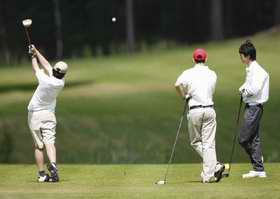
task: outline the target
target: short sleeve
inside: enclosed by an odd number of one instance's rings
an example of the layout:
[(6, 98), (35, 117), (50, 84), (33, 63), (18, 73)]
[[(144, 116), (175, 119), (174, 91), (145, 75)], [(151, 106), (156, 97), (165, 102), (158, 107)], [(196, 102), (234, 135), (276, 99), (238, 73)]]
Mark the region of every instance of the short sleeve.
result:
[(188, 79), (187, 74), (186, 72), (183, 72), (177, 79), (175, 83), (175, 86), (177, 86), (181, 85), (186, 86), (187, 82)]
[(217, 76), (216, 72), (213, 71), (213, 79), (215, 85), (217, 81)]

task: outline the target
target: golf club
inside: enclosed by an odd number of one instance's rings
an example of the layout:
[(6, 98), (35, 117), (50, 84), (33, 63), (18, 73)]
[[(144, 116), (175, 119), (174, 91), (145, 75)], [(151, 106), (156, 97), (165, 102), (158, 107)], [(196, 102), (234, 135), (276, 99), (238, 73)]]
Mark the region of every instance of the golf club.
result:
[(165, 173), (164, 180), (160, 180), (156, 182), (155, 183), (155, 184), (160, 185), (166, 184), (167, 182), (167, 178), (170, 164), (172, 163), (174, 155), (176, 144), (178, 139), (182, 124), (188, 105), (188, 102), (190, 98), (186, 98), (188, 99), (185, 99), (185, 103), (182, 115), (180, 119), (179, 126), (178, 126), (176, 135), (175, 139), (171, 153), (170, 158), (168, 162), (168, 165)]
[(32, 24), (32, 20), (30, 19), (24, 19), (22, 22), (22, 23), (24, 27), (26, 36), (28, 40), (28, 46), (31, 45), (31, 40), (30, 35), (28, 30)]
[(239, 122), (241, 110), (243, 100), (242, 95), (240, 95), (240, 99), (238, 111), (236, 122), (236, 129), (234, 134), (232, 148), (229, 161), (228, 166), (228, 171), (223, 174), (225, 177), (229, 177), (230, 172), (232, 164), (234, 152), (235, 150), (236, 141), (238, 133)]

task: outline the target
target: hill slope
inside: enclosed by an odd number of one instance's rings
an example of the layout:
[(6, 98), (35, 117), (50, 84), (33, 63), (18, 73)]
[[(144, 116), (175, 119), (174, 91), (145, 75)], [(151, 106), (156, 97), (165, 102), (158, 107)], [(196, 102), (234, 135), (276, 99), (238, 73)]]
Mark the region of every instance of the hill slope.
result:
[[(205, 47), (209, 56), (209, 66), (218, 74), (218, 80), (215, 98), (218, 125), (217, 134), (217, 150), (219, 158), (223, 161), (227, 161), (235, 128), (234, 124), (239, 99), (237, 90), (244, 80), (245, 71), (239, 59), (238, 49), (242, 39), (240, 39), (217, 43), (212, 43), (196, 46), (183, 47), (166, 50), (153, 50), (130, 56), (123, 55), (83, 60), (69, 60), (70, 70), (66, 80), (67, 86), (58, 99), (57, 114), (58, 123), (57, 132), (58, 162), (85, 163), (162, 163), (168, 160), (182, 108), (182, 101), (176, 96), (173, 85), (178, 75), (184, 70), (192, 65), (191, 59), (192, 51), (195, 47)], [(27, 115), (26, 106), (36, 86), (36, 80), (29, 65), (0, 69), (0, 132), (0, 162), (21, 162), (28, 163), (33, 162), (32, 141), (27, 125)], [(267, 33), (251, 37), (258, 50), (258, 60), (270, 74), (271, 79), (270, 100), (265, 106), (265, 111), (263, 116), (261, 138), (262, 136), (265, 161), (280, 161), (279, 151), (280, 147), (279, 121), (280, 98), (279, 91), (280, 80), (278, 76), (280, 71), (278, 60), (280, 49), (280, 35), (276, 33)], [(190, 147), (185, 123), (178, 145), (175, 162), (196, 162), (200, 160)], [(238, 146), (235, 161), (249, 161)]]

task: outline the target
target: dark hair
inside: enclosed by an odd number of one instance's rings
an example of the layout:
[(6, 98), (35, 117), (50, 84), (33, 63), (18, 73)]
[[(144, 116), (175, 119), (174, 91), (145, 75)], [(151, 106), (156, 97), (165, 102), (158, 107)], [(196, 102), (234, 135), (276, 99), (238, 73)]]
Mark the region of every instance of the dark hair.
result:
[(205, 63), (206, 60), (198, 59), (194, 61), (197, 63)]
[(256, 60), (256, 49), (253, 44), (250, 40), (247, 40), (243, 43), (242, 43), (239, 49), (239, 54), (243, 54), (246, 57), (250, 56), (249, 57), (249, 59), (252, 61)]
[(198, 55), (196, 60), (195, 58), (194, 61), (197, 63), (205, 63), (206, 60), (204, 59), (203, 58), (201, 55)]
[(62, 79), (65, 75), (65, 73), (61, 73), (58, 71), (54, 69), (53, 70), (53, 76), (57, 78), (58, 79)]

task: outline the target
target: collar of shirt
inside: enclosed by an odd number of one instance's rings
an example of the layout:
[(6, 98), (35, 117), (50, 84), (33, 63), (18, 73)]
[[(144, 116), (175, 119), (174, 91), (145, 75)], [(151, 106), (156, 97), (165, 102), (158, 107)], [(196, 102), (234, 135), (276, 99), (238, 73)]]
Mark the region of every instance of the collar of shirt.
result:
[(204, 69), (209, 67), (207, 66), (206, 65), (202, 63), (197, 63), (199, 64), (195, 64), (194, 67), (195, 68), (200, 69)]
[(254, 69), (252, 68), (258, 63), (256, 61), (252, 61), (249, 65), (246, 66), (246, 72), (249, 72)]

